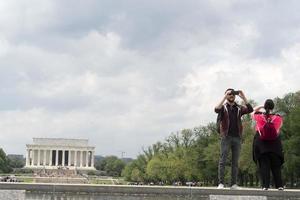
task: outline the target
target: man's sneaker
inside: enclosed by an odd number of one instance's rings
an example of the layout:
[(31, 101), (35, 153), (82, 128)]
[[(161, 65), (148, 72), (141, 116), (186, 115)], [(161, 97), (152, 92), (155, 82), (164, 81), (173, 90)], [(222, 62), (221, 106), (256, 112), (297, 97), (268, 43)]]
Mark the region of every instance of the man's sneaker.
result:
[(224, 189), (224, 184), (220, 183), (217, 188), (218, 189)]
[(235, 190), (240, 189), (240, 188), (237, 184), (233, 184), (235, 185), (232, 185), (230, 189), (234, 189)]
[(278, 190), (281, 191), (285, 189), (283, 187), (279, 187)]

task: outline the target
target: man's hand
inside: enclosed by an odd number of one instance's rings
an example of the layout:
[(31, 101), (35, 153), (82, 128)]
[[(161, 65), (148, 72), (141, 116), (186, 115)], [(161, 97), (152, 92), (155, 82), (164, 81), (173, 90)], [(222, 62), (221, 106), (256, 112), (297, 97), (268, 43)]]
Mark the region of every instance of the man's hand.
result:
[(226, 92), (223, 98), (219, 104), (215, 107), (215, 111), (217, 109), (218, 110), (222, 108), (223, 104), (227, 98), (227, 96), (233, 91), (230, 90)]
[(245, 103), (246, 105), (248, 103), (247, 99), (245, 95), (241, 89), (239, 92), (239, 95), (238, 95)]

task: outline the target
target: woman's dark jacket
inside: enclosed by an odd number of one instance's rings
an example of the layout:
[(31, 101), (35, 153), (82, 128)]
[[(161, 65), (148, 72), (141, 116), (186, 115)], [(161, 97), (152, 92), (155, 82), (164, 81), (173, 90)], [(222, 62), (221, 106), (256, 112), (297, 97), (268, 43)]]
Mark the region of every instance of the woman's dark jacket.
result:
[(279, 156), (282, 165), (284, 162), (284, 156), (281, 139), (279, 135), (276, 140), (261, 140), (258, 132), (256, 132), (256, 133), (253, 140), (253, 160), (256, 164), (262, 154), (271, 152), (274, 153)]

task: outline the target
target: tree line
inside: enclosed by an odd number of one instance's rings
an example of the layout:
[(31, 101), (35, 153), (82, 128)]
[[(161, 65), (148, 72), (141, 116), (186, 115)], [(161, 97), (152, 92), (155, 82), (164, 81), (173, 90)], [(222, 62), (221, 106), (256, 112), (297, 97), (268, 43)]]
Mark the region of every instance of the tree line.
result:
[[(143, 150), (143, 153), (138, 156), (135, 160), (126, 165), (122, 173), (126, 180), (136, 182), (160, 184), (173, 184), (191, 182), (196, 182), (199, 184), (207, 186), (217, 185), (218, 179), (217, 174), (220, 149), (219, 138), (217, 131), (215, 121), (203, 126), (199, 126), (192, 129), (187, 129), (171, 134), (162, 142), (158, 142)], [(283, 169), (283, 178), (288, 187), (295, 187), (300, 181), (300, 91), (287, 94), (282, 98), (278, 97), (274, 99), (275, 107), (275, 112), (281, 114), (284, 118), (281, 134), (284, 149), (285, 161)], [(238, 181), (240, 186), (258, 186), (259, 182), (259, 178), (256, 166), (252, 159), (252, 144), (255, 131), (253, 122), (250, 115), (244, 115), (243, 120), (244, 132), (243, 132), (241, 156), (239, 162), (239, 174)], [(229, 166), (226, 169), (226, 179), (229, 183)], [(253, 101), (251, 101), (252, 106), (257, 104)]]

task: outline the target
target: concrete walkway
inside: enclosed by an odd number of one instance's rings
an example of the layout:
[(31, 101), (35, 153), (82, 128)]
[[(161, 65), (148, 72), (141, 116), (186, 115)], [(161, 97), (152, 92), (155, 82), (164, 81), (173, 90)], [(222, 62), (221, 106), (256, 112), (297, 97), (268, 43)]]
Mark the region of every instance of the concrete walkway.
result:
[(24, 190), (34, 192), (54, 192), (63, 193), (67, 192), (76, 193), (92, 193), (103, 194), (138, 195), (157, 195), (180, 196), (191, 196), (195, 197), (198, 196), (200, 197), (214, 195), (218, 196), (219, 195), (246, 196), (263, 196), (272, 199), (300, 199), (300, 190), (296, 190), (288, 189), (283, 191), (273, 190), (264, 191), (260, 189), (246, 188), (242, 188), (238, 190), (222, 189), (217, 189), (214, 187), (193, 187), (171, 186), (138, 186), (116, 185), (104, 185), (82, 184), (74, 184), (34, 183), (0, 183), (0, 189), (7, 190)]

